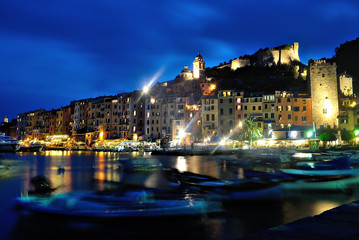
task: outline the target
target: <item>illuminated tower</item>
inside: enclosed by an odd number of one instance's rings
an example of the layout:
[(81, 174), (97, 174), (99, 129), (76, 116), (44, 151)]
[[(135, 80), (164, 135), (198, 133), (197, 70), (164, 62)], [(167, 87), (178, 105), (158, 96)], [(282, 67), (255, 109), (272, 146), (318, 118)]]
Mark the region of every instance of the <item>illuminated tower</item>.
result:
[(205, 77), (205, 62), (203, 61), (203, 57), (202, 57), (199, 52), (198, 54), (193, 62), (193, 78), (196, 79), (200, 79)]
[(312, 104), (312, 118), (317, 127), (323, 126), (324, 127), (337, 127), (337, 118), (339, 114), (338, 93), (338, 89), (336, 69), (336, 63), (328, 63), (324, 60), (315, 60), (314, 62), (309, 64), (309, 75), (311, 92)]

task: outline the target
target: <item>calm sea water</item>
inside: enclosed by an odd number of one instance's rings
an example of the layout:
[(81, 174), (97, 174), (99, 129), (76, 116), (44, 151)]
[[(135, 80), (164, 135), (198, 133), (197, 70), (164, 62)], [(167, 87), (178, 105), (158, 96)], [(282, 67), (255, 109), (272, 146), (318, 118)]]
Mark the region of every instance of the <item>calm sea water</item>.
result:
[[(202, 220), (201, 228), (193, 228), (193, 223), (188, 221), (182, 222), (176, 221), (165, 223), (167, 227), (162, 227), (164, 223), (154, 223), (150, 226), (144, 226), (139, 222), (130, 235), (126, 235), (129, 225), (118, 223), (105, 223), (101, 226), (87, 225), (80, 223), (74, 223), (74, 231), (68, 231), (63, 228), (66, 220), (52, 219), (45, 221), (38, 221), (34, 217), (21, 215), (14, 208), (14, 199), (31, 188), (29, 181), (34, 176), (43, 175), (49, 178), (53, 187), (58, 187), (55, 193), (69, 192), (79, 190), (103, 190), (115, 188), (117, 183), (121, 182), (137, 184), (151, 187), (162, 186), (165, 181), (160, 172), (129, 174), (118, 171), (117, 160), (121, 157), (135, 156), (139, 153), (125, 154), (121, 153), (66, 151), (44, 151), (39, 153), (0, 153), (0, 164), (14, 166), (8, 174), (0, 176), (0, 194), (1, 198), (0, 211), (0, 239), (82, 239), (83, 237), (97, 239), (143, 239), (141, 228), (153, 229), (152, 236), (159, 239), (166, 232), (165, 239), (184, 239), (193, 236), (197, 239), (238, 239), (252, 233), (309, 216), (313, 216), (331, 208), (359, 199), (359, 194), (355, 190), (353, 195), (337, 194), (302, 193), (285, 197), (282, 201), (273, 203), (259, 202), (246, 203), (238, 202), (225, 205), (223, 213), (213, 214)], [(175, 167), (182, 171), (189, 171), (228, 179), (235, 178), (239, 169), (224, 167), (216, 156), (151, 156), (145, 153), (149, 157), (158, 158), (164, 166)], [(65, 167), (65, 171), (58, 171), (59, 166)]]

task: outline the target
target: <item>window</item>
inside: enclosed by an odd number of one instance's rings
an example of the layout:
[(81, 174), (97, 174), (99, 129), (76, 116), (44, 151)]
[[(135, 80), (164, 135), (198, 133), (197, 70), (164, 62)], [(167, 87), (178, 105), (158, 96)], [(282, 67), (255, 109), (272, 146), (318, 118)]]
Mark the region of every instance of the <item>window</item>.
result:
[(220, 110), (220, 115), (223, 115), (223, 111), (224, 112), (222, 108)]
[(209, 121), (209, 114), (207, 114), (206, 117), (206, 121)]
[(256, 110), (256, 107), (254, 106), (252, 106), (252, 110)]
[(307, 121), (307, 120), (306, 116), (302, 116), (302, 120), (303, 122)]
[(247, 110), (247, 106), (244, 106), (244, 110)]
[(268, 117), (268, 113), (265, 113), (265, 119), (269, 118)]
[(216, 115), (212, 114), (212, 121), (215, 121), (215, 116)]
[(298, 116), (295, 116), (295, 121), (298, 121)]
[(279, 97), (277, 100), (278, 103), (281, 103), (281, 99)]
[(229, 101), (229, 103), (232, 103), (232, 98), (230, 98)]
[(229, 114), (233, 114), (233, 112), (232, 108), (229, 108)]
[(290, 121), (291, 117), (291, 114), (288, 114), (288, 118)]
[(290, 102), (290, 98), (287, 98), (287, 102)]
[(323, 114), (327, 114), (327, 108), (325, 106), (323, 109)]
[(271, 118), (274, 118), (274, 113), (271, 113)]
[(322, 74), (322, 77), (325, 77), (325, 74)]
[(220, 103), (223, 103), (223, 99), (220, 99)]
[(292, 109), (296, 112), (300, 111), (300, 107), (295, 107)]
[(258, 106), (258, 110), (261, 110), (261, 106)]
[(264, 109), (268, 109), (268, 105), (266, 103), (264, 106)]
[(303, 112), (306, 111), (306, 106), (303, 106)]

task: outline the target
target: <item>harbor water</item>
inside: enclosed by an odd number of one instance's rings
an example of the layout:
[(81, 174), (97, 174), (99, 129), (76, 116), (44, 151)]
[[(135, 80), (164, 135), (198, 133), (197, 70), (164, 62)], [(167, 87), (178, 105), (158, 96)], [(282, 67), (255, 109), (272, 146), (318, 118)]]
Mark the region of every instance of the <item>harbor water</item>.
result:
[(154, 229), (151, 236), (155, 239), (188, 239), (192, 237), (196, 239), (216, 239), (225, 240), (239, 239), (252, 233), (314, 215), (343, 204), (358, 200), (359, 194), (356, 190), (352, 194), (336, 193), (320, 193), (316, 192), (292, 194), (284, 197), (282, 201), (268, 202), (233, 202), (223, 205), (224, 211), (220, 213), (211, 214), (202, 219), (199, 227), (195, 229), (193, 221), (179, 221), (167, 222), (166, 228), (159, 222), (154, 222), (149, 226), (143, 226), (141, 222), (136, 223), (135, 230), (128, 234), (128, 225), (115, 222), (106, 222), (100, 226), (81, 223), (73, 223), (71, 232), (64, 228), (66, 219), (49, 219), (45, 222), (39, 222), (32, 216), (21, 214), (14, 207), (14, 199), (31, 189), (30, 178), (40, 175), (47, 177), (56, 189), (55, 193), (63, 193), (81, 190), (107, 190), (116, 189), (119, 183), (124, 183), (140, 185), (148, 187), (163, 187), (165, 180), (160, 171), (125, 173), (119, 170), (117, 159), (136, 156), (143, 154), (147, 157), (156, 158), (166, 167), (176, 168), (181, 171), (188, 171), (228, 179), (236, 179), (241, 171), (240, 167), (229, 167), (223, 164), (219, 156), (153, 156), (148, 153), (125, 153), (78, 151), (43, 151), (32, 153), (0, 153), (0, 165), (12, 166), (6, 174), (0, 175), (0, 194), (1, 198), (0, 211), (0, 239), (76, 239), (84, 237), (94, 239), (142, 239), (147, 236), (141, 235), (141, 229)]

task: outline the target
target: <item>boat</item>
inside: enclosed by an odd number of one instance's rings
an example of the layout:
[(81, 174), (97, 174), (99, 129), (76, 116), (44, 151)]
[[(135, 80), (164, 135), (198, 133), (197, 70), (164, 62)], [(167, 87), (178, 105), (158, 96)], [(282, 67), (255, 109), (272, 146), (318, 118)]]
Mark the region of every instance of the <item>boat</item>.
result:
[(167, 169), (165, 175), (171, 181), (175, 183), (179, 183), (181, 187), (187, 190), (200, 192), (205, 195), (207, 199), (221, 201), (257, 201), (280, 200), (282, 199), (283, 193), (280, 183), (272, 181), (269, 179), (245, 179), (227, 180), (190, 172), (180, 172), (176, 169)]
[(323, 161), (319, 161), (303, 162), (297, 164), (297, 168), (280, 169), (281, 172), (291, 175), (300, 176), (343, 176), (347, 175), (351, 176), (355, 175), (359, 175), (359, 168), (355, 168), (351, 167), (350, 162), (350, 157), (338, 157), (340, 158), (331, 159)]
[(359, 185), (359, 176), (353, 175), (316, 175), (288, 174), (282, 171), (276, 172), (269, 172), (257, 171), (245, 169), (243, 172), (243, 177), (251, 179), (251, 178), (258, 179), (270, 179), (277, 182), (281, 184), (285, 195), (296, 192), (305, 191), (330, 192), (352, 193), (354, 187)]
[(0, 152), (16, 152), (19, 148), (19, 143), (18, 141), (14, 139), (9, 136), (5, 136), (4, 134), (0, 134)]
[(25, 142), (27, 143), (20, 144), (19, 150), (17, 151), (22, 152), (36, 152), (41, 151), (42, 147), (41, 143), (37, 142)]
[(68, 148), (66, 148), (67, 150), (76, 151), (88, 150), (87, 145), (83, 142), (72, 142)]
[(123, 158), (119, 159), (119, 169), (123, 171), (129, 171), (127, 172), (138, 171), (153, 171), (158, 169), (162, 167), (161, 163), (158, 159), (154, 158), (138, 157), (131, 157), (129, 158)]
[(180, 217), (187, 217), (200, 216), (209, 213), (222, 211), (221, 207), (218, 203), (210, 202), (198, 198), (194, 199), (185, 198), (181, 199), (158, 199), (153, 197), (150, 192), (144, 190), (140, 191), (134, 191), (119, 192), (83, 191), (78, 191), (67, 193), (56, 194), (48, 197), (43, 195), (29, 195), (20, 197), (15, 199), (16, 206), (20, 209), (32, 213), (56, 216), (73, 217), (85, 217), (88, 219), (130, 219)]

